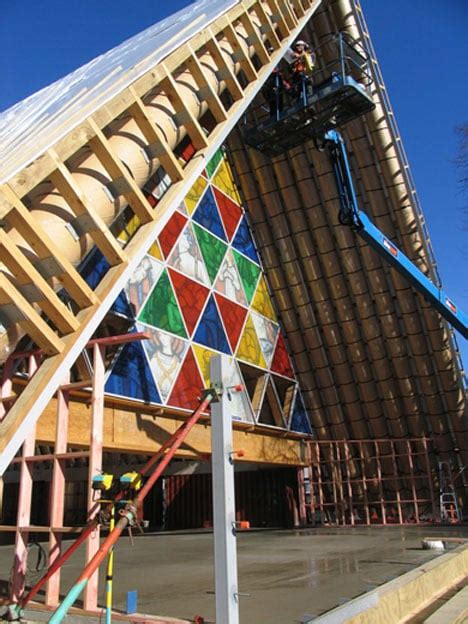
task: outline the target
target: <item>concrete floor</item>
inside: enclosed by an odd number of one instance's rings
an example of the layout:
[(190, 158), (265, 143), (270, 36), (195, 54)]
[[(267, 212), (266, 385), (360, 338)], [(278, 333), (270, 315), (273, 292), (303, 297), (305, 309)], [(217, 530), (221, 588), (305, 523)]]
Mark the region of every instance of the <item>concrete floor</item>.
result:
[[(239, 591), (250, 595), (240, 597), (240, 619), (242, 624), (285, 623), (301, 622), (305, 615), (316, 616), (391, 579), (404, 573), (436, 556), (437, 552), (420, 549), (423, 536), (455, 536), (468, 537), (468, 527), (361, 527), (345, 529), (324, 528), (298, 531), (261, 531), (238, 534)], [(124, 609), (126, 591), (138, 589), (138, 612), (191, 619), (198, 613), (208, 622), (214, 621), (213, 541), (211, 533), (195, 532), (172, 534), (148, 534), (135, 538), (133, 548), (128, 537), (122, 538), (116, 547), (114, 595), (115, 609)], [(63, 569), (62, 586), (66, 592), (83, 568), (83, 553), (77, 553)], [(12, 547), (2, 546), (0, 550), (0, 580), (7, 581), (11, 562)]]

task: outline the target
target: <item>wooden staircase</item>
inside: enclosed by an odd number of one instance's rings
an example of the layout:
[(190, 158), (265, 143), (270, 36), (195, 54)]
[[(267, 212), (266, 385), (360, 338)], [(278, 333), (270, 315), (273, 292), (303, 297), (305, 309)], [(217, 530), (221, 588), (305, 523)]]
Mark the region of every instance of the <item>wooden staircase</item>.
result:
[[(204, 168), (211, 156), (226, 138), (279, 60), (320, 4), (320, 0), (245, 0), (230, 9), (168, 56), (77, 126), (73, 125), (54, 145), (0, 186), (0, 244), (3, 269), (0, 273), (0, 313), (3, 324), (26, 332), (46, 356), (21, 393), (11, 397), (11, 385), (5, 376), (0, 403), (0, 475), (4, 472), (38, 418), (148, 249)], [(79, 235), (89, 236), (111, 266), (94, 289), (87, 283), (67, 256), (67, 252), (48, 232), (33, 204), (34, 190), (46, 181), (74, 215), (73, 226)], [(119, 239), (114, 227), (101, 216), (99, 209), (88, 197), (73, 173), (69, 160), (86, 148), (98, 161), (111, 183), (112, 190), (129, 209), (135, 232), (125, 244)], [(113, 123), (122, 118), (130, 119), (136, 124), (146, 144), (144, 149), (153, 167), (161, 167), (170, 180), (166, 191), (155, 206), (150, 203), (112, 143)], [(173, 107), (171, 136), (153, 121), (149, 104), (151, 98), (163, 96)], [(196, 84), (197, 107), (181, 96), (181, 74)], [(211, 120), (208, 130), (200, 124), (200, 117), (208, 112)], [(190, 157), (185, 157), (180, 148), (182, 141), (191, 146)], [(215, 66), (214, 74), (206, 69)]]

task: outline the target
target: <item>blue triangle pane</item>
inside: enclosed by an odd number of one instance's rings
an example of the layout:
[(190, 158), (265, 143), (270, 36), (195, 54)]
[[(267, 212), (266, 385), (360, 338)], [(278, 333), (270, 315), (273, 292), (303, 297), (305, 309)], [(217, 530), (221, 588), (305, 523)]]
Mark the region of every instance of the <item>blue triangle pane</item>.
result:
[(231, 354), (229, 346), (213, 296), (211, 296), (200, 321), (197, 329), (193, 337), (193, 341), (203, 345), (228, 354)]
[(227, 241), (220, 215), (218, 211), (217, 205), (211, 188), (209, 188), (201, 200), (192, 218), (195, 221), (223, 240)]
[(237, 250), (245, 255), (258, 264), (259, 264), (259, 260), (247, 223), (245, 216), (241, 219), (237, 232), (232, 242), (232, 246)]
[[(78, 269), (80, 274), (90, 287), (94, 290), (110, 267), (109, 263), (103, 255), (98, 249), (94, 249), (83, 262)], [(112, 312), (119, 314), (132, 319), (134, 318), (134, 312), (128, 301), (125, 291), (121, 291), (111, 308)]]
[(302, 398), (299, 392), (297, 392), (296, 398), (290, 429), (293, 431), (309, 434), (313, 433), (312, 432), (310, 422), (306, 412)]
[(105, 385), (105, 392), (120, 396), (161, 404), (162, 402), (154, 381), (142, 344), (140, 341), (126, 344), (120, 354)]

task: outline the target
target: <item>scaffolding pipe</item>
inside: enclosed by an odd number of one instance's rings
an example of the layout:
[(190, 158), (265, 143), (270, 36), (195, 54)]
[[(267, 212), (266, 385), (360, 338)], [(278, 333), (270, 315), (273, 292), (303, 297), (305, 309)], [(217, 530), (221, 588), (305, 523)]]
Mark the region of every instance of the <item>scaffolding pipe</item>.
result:
[(89, 580), (100, 565), (127, 526), (133, 526), (137, 519), (138, 510), (146, 496), (171, 460), (174, 455), (183, 442), (193, 426), (194, 426), (216, 395), (215, 390), (207, 390), (204, 399), (186, 423), (186, 427), (180, 427), (173, 439), (173, 443), (168, 451), (154, 472), (132, 502), (127, 505), (125, 509), (121, 511), (121, 517), (91, 560), (86, 566), (67, 595), (49, 620), (50, 624), (57, 624), (63, 620), (69, 609), (85, 588)]

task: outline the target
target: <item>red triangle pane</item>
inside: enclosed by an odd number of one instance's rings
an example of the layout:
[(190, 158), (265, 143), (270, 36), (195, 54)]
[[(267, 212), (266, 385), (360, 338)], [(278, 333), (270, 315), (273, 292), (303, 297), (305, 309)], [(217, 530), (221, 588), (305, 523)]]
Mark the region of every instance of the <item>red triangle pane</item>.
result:
[(280, 331), (278, 338), (274, 356), (270, 367), (272, 371), (293, 379), (295, 378), (290, 359), (286, 349), (283, 336)]
[(171, 251), (175, 243), (187, 220), (187, 218), (179, 212), (175, 211), (159, 235), (159, 243), (165, 257), (167, 258)]
[(168, 270), (179, 304), (180, 309), (184, 318), (189, 334), (191, 335), (199, 319), (209, 293), (209, 289), (178, 272), (170, 268)]
[(242, 215), (242, 209), (228, 197), (214, 186), (212, 187), (215, 197), (229, 241), (231, 240), (233, 236)]
[(199, 405), (199, 399), (204, 388), (204, 384), (199, 372), (195, 357), (191, 348), (189, 348), (185, 359), (167, 403), (171, 405), (194, 411)]
[(230, 300), (227, 299), (217, 293), (215, 293), (216, 300), (232, 350), (234, 352), (243, 327), (245, 318), (247, 314), (248, 310)]

